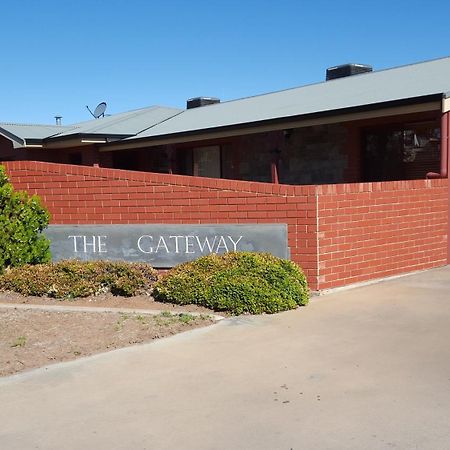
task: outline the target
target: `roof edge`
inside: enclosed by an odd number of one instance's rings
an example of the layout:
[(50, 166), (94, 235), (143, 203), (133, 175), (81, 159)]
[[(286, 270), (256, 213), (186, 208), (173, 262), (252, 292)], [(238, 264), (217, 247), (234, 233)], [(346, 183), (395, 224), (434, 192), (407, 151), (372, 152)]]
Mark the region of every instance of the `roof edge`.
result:
[[(191, 130), (182, 132), (140, 137), (137, 134), (126, 141), (131, 147), (131, 143), (138, 143), (151, 142), (166, 139), (188, 137), (197, 135), (202, 136), (219, 132), (261, 127), (273, 124), (282, 124), (286, 122), (309, 120), (369, 111), (433, 102), (433, 101), (440, 102), (442, 98), (442, 94), (433, 94), (424, 96), (365, 105), (306, 114), (268, 119), (257, 121), (202, 129), (200, 130)], [(122, 141), (105, 144), (112, 147), (126, 144)]]
[(60, 142), (65, 140), (82, 139), (106, 139), (111, 138), (115, 140), (129, 138), (136, 135), (132, 133), (123, 134), (125, 133), (116, 134), (118, 133), (73, 133), (73, 134), (61, 136), (55, 135), (44, 138), (43, 141), (44, 143), (51, 142)]
[(21, 138), (18, 136), (6, 130), (0, 126), (0, 135), (1, 135), (7, 139), (8, 139), (22, 145), (26, 144), (25, 143), (25, 139)]

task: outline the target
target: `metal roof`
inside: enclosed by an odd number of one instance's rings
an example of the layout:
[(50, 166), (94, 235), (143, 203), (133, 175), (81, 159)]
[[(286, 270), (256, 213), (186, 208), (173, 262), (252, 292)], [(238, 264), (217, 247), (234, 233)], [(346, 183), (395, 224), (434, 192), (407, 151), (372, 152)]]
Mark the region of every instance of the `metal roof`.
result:
[(69, 126), (51, 125), (23, 124), (0, 123), (0, 134), (11, 140), (20, 146), (28, 144), (41, 143), (44, 139), (48, 142), (52, 142), (56, 140), (66, 140), (77, 136), (84, 135), (91, 136), (95, 135), (106, 136), (114, 136), (122, 138), (132, 136), (153, 126), (159, 124), (183, 111), (180, 109), (155, 106), (143, 108), (100, 118), (73, 124)]
[(59, 134), (54, 137), (61, 138), (80, 134), (89, 135), (97, 134), (102, 135), (119, 135), (132, 136), (155, 125), (159, 124), (183, 111), (183, 110), (174, 108), (155, 106), (134, 110), (84, 122), (74, 124), (72, 128)]
[(111, 137), (124, 142), (141, 139), (155, 139), (187, 133), (206, 133), (213, 130), (247, 125), (254, 126), (266, 121), (296, 119), (300, 120), (315, 114), (345, 112), (359, 107), (378, 108), (383, 104), (442, 95), (450, 92), (450, 57), (373, 72), (365, 73), (271, 93), (185, 110), (166, 107), (154, 106), (78, 123), (68, 126), (48, 125), (0, 124), (0, 133), (20, 145), (45, 140), (46, 143), (60, 146), (69, 145), (69, 140), (81, 136), (96, 136)]
[(18, 142), (24, 142), (27, 140), (40, 140), (57, 134), (64, 130), (65, 131), (71, 130), (73, 126), (44, 125), (30, 124), (0, 123), (0, 134), (5, 136)]
[(384, 70), (355, 75), (282, 91), (186, 110), (169, 120), (127, 139), (127, 141), (190, 132), (203, 131), (276, 119), (289, 118), (372, 105), (446, 93), (450, 91), (450, 57)]

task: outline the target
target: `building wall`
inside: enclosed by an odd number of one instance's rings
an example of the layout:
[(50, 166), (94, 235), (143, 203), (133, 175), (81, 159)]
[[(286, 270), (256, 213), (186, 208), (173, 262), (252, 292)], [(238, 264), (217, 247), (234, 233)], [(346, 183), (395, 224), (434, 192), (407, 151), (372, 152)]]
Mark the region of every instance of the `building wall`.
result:
[(346, 127), (340, 124), (332, 124), (293, 129), (286, 134), (280, 155), (279, 173), (280, 183), (293, 184), (308, 184), (341, 183), (347, 181), (346, 177), (349, 167), (350, 152), (347, 148), (348, 133)]
[[(274, 159), (278, 160), (279, 182), (283, 184), (292, 184), (305, 185), (327, 183), (341, 183), (347, 181), (352, 181), (359, 176), (359, 162), (360, 142), (351, 133), (346, 125), (333, 124), (251, 134), (219, 140), (222, 151), (222, 177), (251, 181), (266, 182), (271, 182), (271, 166)], [(201, 148), (201, 145), (207, 146), (214, 145), (214, 140), (203, 144), (192, 144), (192, 148)], [(183, 157), (183, 152), (179, 150), (179, 157)]]
[(5, 160), (23, 160), (42, 161), (68, 164), (72, 163), (76, 164), (89, 165), (98, 164), (108, 166), (109, 158), (109, 154), (100, 154), (95, 145), (87, 145), (70, 148), (34, 148), (30, 147), (14, 148), (10, 140), (0, 136), (0, 161)]
[(303, 267), (313, 290), (324, 289), (446, 264), (447, 238), (447, 180), (420, 180), (395, 182), (297, 186), (173, 175), (27, 161), (4, 163), (15, 188), (38, 194), (51, 212), (53, 224), (189, 223), (286, 223), (288, 227), (288, 240), (292, 259)]
[(0, 136), (0, 160), (9, 160), (13, 159), (13, 157), (15, 150), (14, 150), (12, 142), (8, 139), (3, 136)]
[(191, 142), (155, 147), (110, 151), (115, 147), (87, 145), (70, 148), (33, 148), (13, 149), (10, 141), (0, 135), (0, 159), (31, 160), (77, 164), (90, 166), (97, 164), (103, 167), (152, 172), (191, 175), (200, 174), (214, 176), (218, 171), (199, 170), (202, 160), (209, 160), (200, 157), (204, 148), (220, 147), (221, 151), (217, 163), (221, 163), (220, 178), (262, 182), (272, 182), (272, 169), (277, 161), (279, 182), (283, 184), (306, 185), (424, 178), (427, 172), (439, 171), (440, 155), (439, 144), (440, 110), (420, 113), (374, 118), (334, 124), (327, 124)]

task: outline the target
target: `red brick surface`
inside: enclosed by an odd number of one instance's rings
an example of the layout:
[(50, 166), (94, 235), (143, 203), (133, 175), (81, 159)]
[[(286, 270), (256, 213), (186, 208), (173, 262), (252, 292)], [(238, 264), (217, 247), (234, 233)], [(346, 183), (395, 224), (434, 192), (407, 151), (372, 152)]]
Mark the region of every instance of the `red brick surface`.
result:
[(30, 161), (5, 162), (8, 174), (15, 188), (39, 195), (52, 214), (52, 224), (205, 223), (286, 223), (288, 227), (288, 240), (292, 259), (303, 267), (313, 290), (322, 289), (409, 271), (446, 264), (447, 201), (446, 180), (434, 180), (311, 186), (294, 186), (141, 172)]
[(326, 185), (318, 187), (319, 225), (319, 288), (324, 289), (387, 276), (434, 267), (446, 264), (447, 226), (447, 179), (370, 183), (360, 183), (341, 185)]

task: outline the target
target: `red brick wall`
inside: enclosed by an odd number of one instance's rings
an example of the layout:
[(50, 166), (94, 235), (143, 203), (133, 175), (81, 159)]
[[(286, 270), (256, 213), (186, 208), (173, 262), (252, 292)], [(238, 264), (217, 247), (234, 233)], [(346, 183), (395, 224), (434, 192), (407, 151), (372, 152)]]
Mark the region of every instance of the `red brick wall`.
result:
[(435, 180), (422, 180), (318, 186), (319, 234), (319, 288), (324, 289), (387, 276), (444, 265), (447, 263), (447, 218), (448, 198), (446, 178)]
[(51, 212), (53, 224), (109, 224), (144, 223), (286, 223), (288, 227), (288, 240), (292, 259), (302, 266), (313, 289), (317, 289), (317, 278), (316, 199), (314, 186), (293, 186), (160, 174), (29, 161), (5, 162), (8, 174), (15, 188), (38, 194)]
[(16, 161), (4, 163), (16, 189), (24, 190), (40, 195), (52, 214), (52, 224), (168, 223), (284, 223), (288, 224), (288, 238), (292, 259), (303, 267), (313, 290), (323, 289), (446, 264), (447, 220), (447, 180), (427, 180), (311, 186), (295, 186), (150, 173), (29, 161)]

